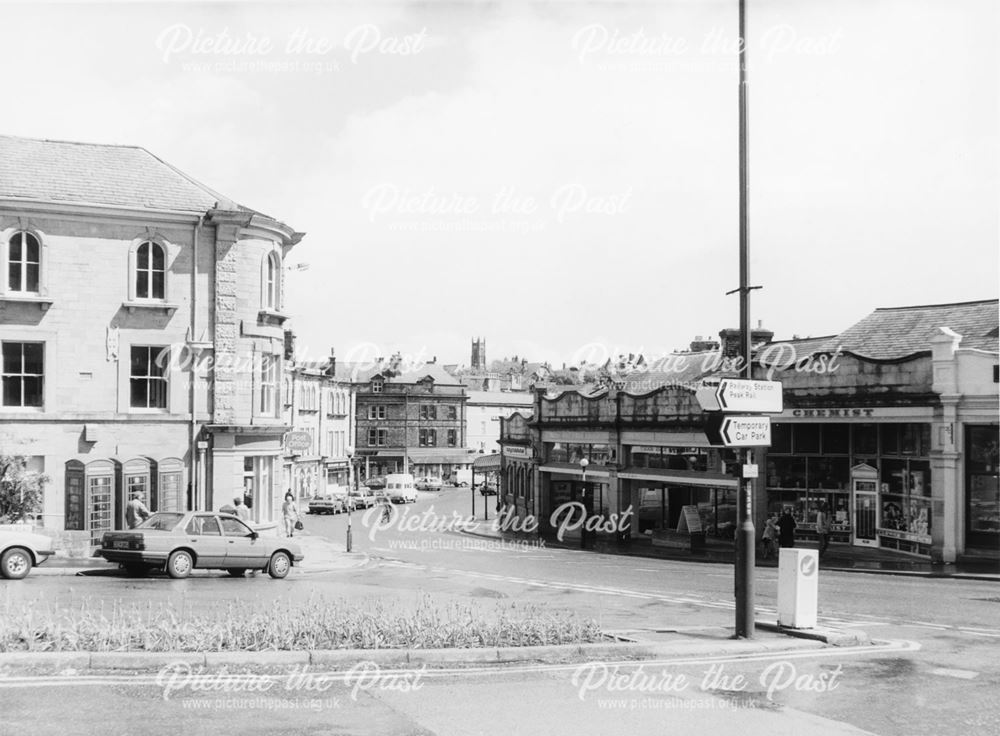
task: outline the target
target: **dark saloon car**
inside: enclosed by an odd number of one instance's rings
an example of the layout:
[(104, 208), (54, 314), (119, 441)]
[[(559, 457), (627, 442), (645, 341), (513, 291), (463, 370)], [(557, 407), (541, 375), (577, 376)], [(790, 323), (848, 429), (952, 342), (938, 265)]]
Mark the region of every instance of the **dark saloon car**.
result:
[(240, 519), (230, 514), (207, 512), (157, 512), (136, 528), (104, 533), (98, 554), (110, 562), (118, 562), (131, 574), (140, 574), (150, 569), (164, 569), (171, 578), (185, 578), (195, 569), (223, 569), (235, 576), (242, 576), (246, 570), (263, 570), (275, 578), (285, 578), (293, 565), (304, 558), (300, 548), (289, 539), (262, 536)]

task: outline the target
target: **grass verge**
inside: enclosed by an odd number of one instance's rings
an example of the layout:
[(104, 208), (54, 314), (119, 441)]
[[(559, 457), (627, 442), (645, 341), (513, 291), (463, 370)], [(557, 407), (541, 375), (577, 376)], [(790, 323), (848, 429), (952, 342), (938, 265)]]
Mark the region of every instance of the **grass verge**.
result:
[(221, 604), (203, 614), (158, 603), (82, 601), (69, 612), (57, 612), (31, 605), (6, 605), (0, 620), (0, 652), (91, 651), (101, 652), (152, 651), (265, 651), (354, 648), (363, 649), (402, 648), (412, 649), (510, 647), (600, 642), (601, 632), (595, 620), (582, 620), (573, 613), (508, 602), (490, 608), (472, 603), (437, 604), (426, 594), (411, 605), (377, 599), (362, 601), (312, 599), (303, 603), (282, 601), (266, 604), (237, 601)]

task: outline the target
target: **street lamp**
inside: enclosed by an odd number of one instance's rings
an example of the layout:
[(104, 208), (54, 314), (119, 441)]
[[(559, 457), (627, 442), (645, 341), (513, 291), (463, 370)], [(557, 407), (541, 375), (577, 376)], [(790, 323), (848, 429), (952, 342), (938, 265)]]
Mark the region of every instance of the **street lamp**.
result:
[(352, 550), (352, 514), (354, 502), (354, 497), (352, 497), (352, 487), (354, 493), (357, 494), (357, 475), (354, 468), (354, 446), (347, 446), (346, 452), (349, 462), (349, 477), (347, 501), (347, 509), (348, 519), (346, 537), (346, 550), (349, 554)]
[(587, 532), (586, 525), (589, 517), (586, 498), (587, 492), (586, 471), (590, 461), (586, 457), (582, 457), (579, 461), (581, 472), (583, 489), (581, 495), (581, 500), (583, 507), (584, 522), (581, 528), (581, 549), (586, 549), (586, 536)]

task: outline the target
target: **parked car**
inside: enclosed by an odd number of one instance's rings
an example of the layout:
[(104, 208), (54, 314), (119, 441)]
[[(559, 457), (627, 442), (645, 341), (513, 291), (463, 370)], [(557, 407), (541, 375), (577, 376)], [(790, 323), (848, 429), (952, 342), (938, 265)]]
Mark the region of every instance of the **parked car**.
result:
[(472, 475), (471, 469), (461, 469), (452, 473), (452, 474), (449, 480), (450, 484), (456, 487), (467, 487), (471, 485)]
[(495, 481), (487, 481), (482, 483), (479, 487), (480, 494), (484, 496), (488, 496), (497, 495), (498, 491)]
[(47, 536), (29, 532), (7, 531), (0, 531), (0, 575), (7, 579), (22, 579), (28, 575), (32, 567), (42, 564), (50, 556), (54, 554), (53, 539)]
[(360, 508), (366, 509), (372, 506), (376, 503), (376, 494), (370, 488), (362, 487), (358, 489), (351, 491), (348, 498), (350, 504), (353, 510)]
[(417, 494), (412, 474), (390, 474), (386, 476), (386, 486), (385, 493), (393, 503), (404, 503), (415, 502), (417, 499)]
[(262, 569), (274, 578), (285, 578), (292, 566), (304, 558), (300, 548), (289, 539), (262, 536), (235, 515), (207, 512), (157, 512), (135, 529), (104, 532), (98, 554), (111, 562), (118, 562), (131, 574), (140, 574), (150, 569), (161, 568), (172, 578), (186, 578), (193, 569), (223, 569), (235, 576), (242, 576), (247, 569)]
[(308, 512), (312, 514), (334, 514), (346, 511), (347, 507), (346, 497), (339, 494), (329, 494), (322, 496), (317, 496), (310, 500), (308, 507)]
[(374, 490), (383, 489), (386, 487), (386, 479), (383, 477), (372, 477), (365, 481), (364, 484), (367, 488)]
[(414, 485), (417, 490), (434, 491), (440, 491), (443, 485), (441, 479), (435, 477), (427, 476), (416, 481)]

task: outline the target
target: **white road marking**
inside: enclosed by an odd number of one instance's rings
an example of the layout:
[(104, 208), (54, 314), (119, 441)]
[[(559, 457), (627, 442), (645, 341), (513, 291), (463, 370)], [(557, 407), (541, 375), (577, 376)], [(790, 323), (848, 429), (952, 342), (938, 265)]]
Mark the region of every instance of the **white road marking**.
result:
[(944, 668), (939, 668), (931, 670), (931, 674), (969, 680), (978, 677), (979, 673), (977, 672), (965, 670)]

